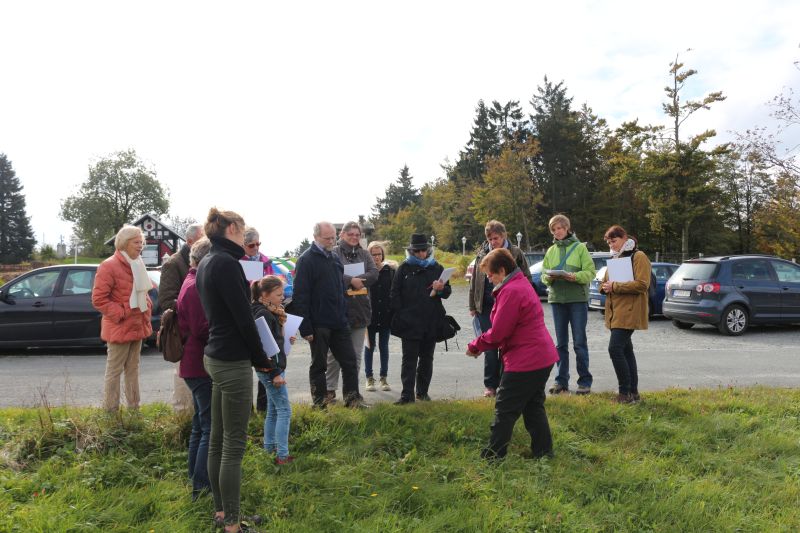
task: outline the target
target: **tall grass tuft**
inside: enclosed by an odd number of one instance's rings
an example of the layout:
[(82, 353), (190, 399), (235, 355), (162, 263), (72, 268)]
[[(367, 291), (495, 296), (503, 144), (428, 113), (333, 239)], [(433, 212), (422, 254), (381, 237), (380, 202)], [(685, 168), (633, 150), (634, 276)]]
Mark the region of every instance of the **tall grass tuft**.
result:
[[(478, 455), (488, 436), (493, 404), (487, 400), (424, 403), (400, 407), (382, 404), (361, 412), (335, 407), (323, 412), (295, 405), (289, 448), (298, 459), (289, 467), (276, 467), (261, 447), (262, 420), (254, 416), (249, 426), (250, 440), (244, 462), (242, 512), (265, 515), (264, 531), (451, 531), (455, 532), (546, 531), (800, 531), (800, 390), (755, 388), (702, 391), (670, 391), (648, 394), (640, 405), (619, 406), (606, 395), (549, 398), (547, 403), (555, 444), (555, 458), (530, 460), (529, 439), (519, 421), (505, 462), (488, 465)], [(185, 469), (189, 420), (174, 415), (164, 405), (149, 405), (139, 413), (125, 412), (113, 417), (92, 409), (48, 408), (4, 410), (0, 411), (0, 531), (210, 531), (212, 508), (210, 497), (192, 503)]]

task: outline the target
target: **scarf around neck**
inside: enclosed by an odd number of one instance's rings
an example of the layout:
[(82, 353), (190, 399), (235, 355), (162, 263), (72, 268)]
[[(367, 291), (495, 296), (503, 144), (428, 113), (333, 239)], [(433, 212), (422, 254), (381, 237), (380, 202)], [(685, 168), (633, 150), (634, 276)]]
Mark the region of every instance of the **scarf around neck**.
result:
[(419, 267), (426, 268), (436, 262), (432, 251), (430, 256), (425, 259), (420, 259), (413, 255), (408, 255), (406, 258), (406, 262), (412, 265), (421, 266)]
[(618, 258), (626, 252), (633, 251), (636, 247), (636, 242), (632, 239), (629, 238), (623, 245), (621, 249), (617, 252), (611, 250), (611, 255), (612, 253), (613, 258)]
[(276, 316), (279, 321), (280, 325), (283, 326), (287, 320), (287, 315), (283, 306), (284, 305), (277, 305), (270, 302), (266, 302), (265, 306), (272, 314)]
[(152, 283), (149, 278), (147, 271), (141, 256), (136, 259), (131, 259), (125, 251), (120, 251), (120, 253), (129, 264), (133, 275), (133, 284), (129, 301), (131, 309), (139, 308), (142, 312), (147, 311), (148, 296), (147, 298), (148, 291), (152, 288)]

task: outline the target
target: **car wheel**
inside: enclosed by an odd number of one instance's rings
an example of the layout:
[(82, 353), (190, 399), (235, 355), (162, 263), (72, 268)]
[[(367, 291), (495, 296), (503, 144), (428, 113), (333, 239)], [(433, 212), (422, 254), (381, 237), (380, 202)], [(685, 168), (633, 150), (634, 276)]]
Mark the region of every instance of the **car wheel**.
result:
[(693, 327), (694, 323), (683, 322), (681, 321), (676, 320), (672, 320), (673, 325), (678, 328), (681, 329), (687, 330)]
[(727, 335), (736, 336), (743, 334), (749, 326), (749, 318), (746, 309), (739, 305), (734, 304), (726, 308), (721, 317), (721, 321), (718, 325), (719, 331)]

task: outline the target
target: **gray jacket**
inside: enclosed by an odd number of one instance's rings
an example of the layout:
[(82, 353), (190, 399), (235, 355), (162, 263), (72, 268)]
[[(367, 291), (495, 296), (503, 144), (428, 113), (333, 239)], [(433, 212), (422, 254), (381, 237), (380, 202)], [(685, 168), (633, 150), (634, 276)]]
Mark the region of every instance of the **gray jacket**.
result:
[[(341, 260), (343, 265), (363, 262), (365, 273), (357, 277), (363, 279), (366, 287), (370, 287), (377, 282), (379, 273), (369, 252), (358, 245), (354, 248), (340, 240), (332, 250)], [(371, 303), (369, 294), (352, 296), (347, 294), (346, 298), (348, 314), (348, 323), (351, 328), (364, 328), (368, 326), (371, 320)], [(352, 288), (350, 284), (352, 277), (344, 274), (343, 280), (348, 289)]]

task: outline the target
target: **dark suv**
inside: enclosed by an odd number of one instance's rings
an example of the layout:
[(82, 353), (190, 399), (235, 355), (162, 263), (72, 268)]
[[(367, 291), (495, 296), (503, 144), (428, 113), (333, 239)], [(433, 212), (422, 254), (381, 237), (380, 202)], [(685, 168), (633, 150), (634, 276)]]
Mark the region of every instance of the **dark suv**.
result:
[(682, 329), (687, 329), (698, 323), (716, 325), (723, 334), (740, 335), (752, 324), (800, 323), (800, 265), (773, 256), (761, 255), (733, 255), (693, 259), (682, 264), (670, 278), (666, 286), (663, 314), (672, 320), (674, 325)]

